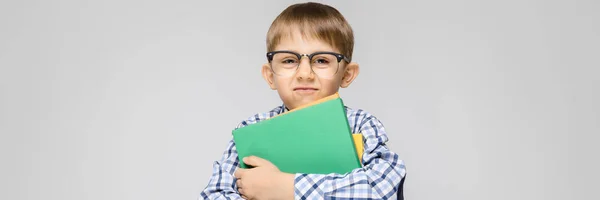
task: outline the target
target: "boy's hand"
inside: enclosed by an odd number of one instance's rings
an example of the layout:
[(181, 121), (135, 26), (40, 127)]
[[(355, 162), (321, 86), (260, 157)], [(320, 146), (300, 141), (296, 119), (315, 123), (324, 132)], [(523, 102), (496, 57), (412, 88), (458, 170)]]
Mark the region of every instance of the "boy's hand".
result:
[(251, 169), (245, 169), (239, 168), (235, 171), (234, 175), (237, 179), (238, 190), (245, 199), (271, 200), (280, 199), (294, 199), (294, 176), (295, 175), (281, 172), (277, 167), (267, 160), (254, 156), (244, 157), (243, 161), (246, 165), (255, 166)]

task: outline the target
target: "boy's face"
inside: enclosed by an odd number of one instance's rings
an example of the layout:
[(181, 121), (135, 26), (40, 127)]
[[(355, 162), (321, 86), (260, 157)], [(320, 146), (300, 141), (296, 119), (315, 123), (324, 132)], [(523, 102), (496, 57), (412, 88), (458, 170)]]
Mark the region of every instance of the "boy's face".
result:
[[(285, 76), (274, 74), (269, 63), (263, 64), (262, 71), (263, 76), (271, 88), (277, 91), (280, 97), (288, 109), (293, 109), (303, 105), (336, 93), (340, 87), (348, 87), (358, 74), (358, 64), (353, 62), (349, 63), (342, 61), (339, 63), (339, 67), (334, 75), (330, 76), (320, 76), (314, 73), (311, 68), (311, 61), (304, 55), (299, 63), (298, 69), (293, 75)], [(279, 43), (275, 48), (275, 51), (282, 51), (280, 50), (292, 51), (301, 54), (309, 54), (322, 51), (342, 53), (326, 43), (309, 37), (305, 38), (297, 31), (290, 37), (282, 38)]]

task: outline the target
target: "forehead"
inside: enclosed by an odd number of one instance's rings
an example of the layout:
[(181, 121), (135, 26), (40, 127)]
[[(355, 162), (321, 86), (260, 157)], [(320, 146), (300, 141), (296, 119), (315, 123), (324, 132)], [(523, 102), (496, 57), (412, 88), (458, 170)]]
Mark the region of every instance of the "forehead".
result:
[(338, 49), (334, 47), (327, 42), (319, 38), (315, 34), (308, 33), (301, 31), (297, 28), (290, 28), (289, 30), (281, 34), (278, 42), (274, 49), (275, 51), (284, 50), (292, 51), (303, 54), (305, 53), (308, 54), (319, 51), (328, 51), (340, 53)]

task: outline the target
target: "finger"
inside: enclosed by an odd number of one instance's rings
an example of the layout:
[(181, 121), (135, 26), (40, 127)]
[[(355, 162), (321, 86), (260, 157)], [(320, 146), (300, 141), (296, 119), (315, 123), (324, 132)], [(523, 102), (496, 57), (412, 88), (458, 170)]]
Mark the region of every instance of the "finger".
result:
[(242, 196), (242, 198), (249, 199), (253, 199), (249, 197), (247, 193), (247, 191), (242, 188), (238, 188), (238, 193), (239, 191), (240, 196)]
[(243, 186), (242, 187), (242, 183), (241, 179), (238, 179), (236, 182), (236, 184), (238, 188), (242, 188)]
[(246, 169), (239, 168), (238, 167), (234, 173), (234, 177), (238, 179), (240, 179), (243, 175)]
[(251, 200), (256, 198), (249, 196), (251, 195), (246, 194), (248, 193), (248, 191), (241, 188), (238, 189), (238, 190), (240, 194), (241, 197), (245, 199), (250, 200)]
[(243, 157), (243, 162), (249, 165), (256, 167), (262, 166), (269, 165), (272, 163), (262, 158), (255, 156), (249, 156), (244, 158)]

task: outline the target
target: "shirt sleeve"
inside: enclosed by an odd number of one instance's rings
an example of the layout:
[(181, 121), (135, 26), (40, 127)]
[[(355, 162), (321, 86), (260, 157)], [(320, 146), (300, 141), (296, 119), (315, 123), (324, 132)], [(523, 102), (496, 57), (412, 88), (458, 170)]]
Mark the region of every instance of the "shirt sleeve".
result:
[(242, 199), (237, 189), (236, 181), (237, 179), (233, 176), (234, 172), (239, 165), (239, 161), (238, 156), (233, 139), (228, 142), (229, 143), (220, 160), (214, 162), (213, 167), (213, 171), (208, 184), (205, 189), (201, 193), (199, 199), (221, 200), (222, 199)]
[(363, 157), (363, 167), (354, 170), (345, 174), (317, 174), (295, 173), (295, 199), (388, 199), (395, 196), (399, 187), (401, 181), (406, 173), (404, 161), (400, 160), (397, 154), (389, 150), (386, 144), (388, 137), (381, 122), (371, 115), (361, 123), (359, 131), (365, 136), (365, 141)]

